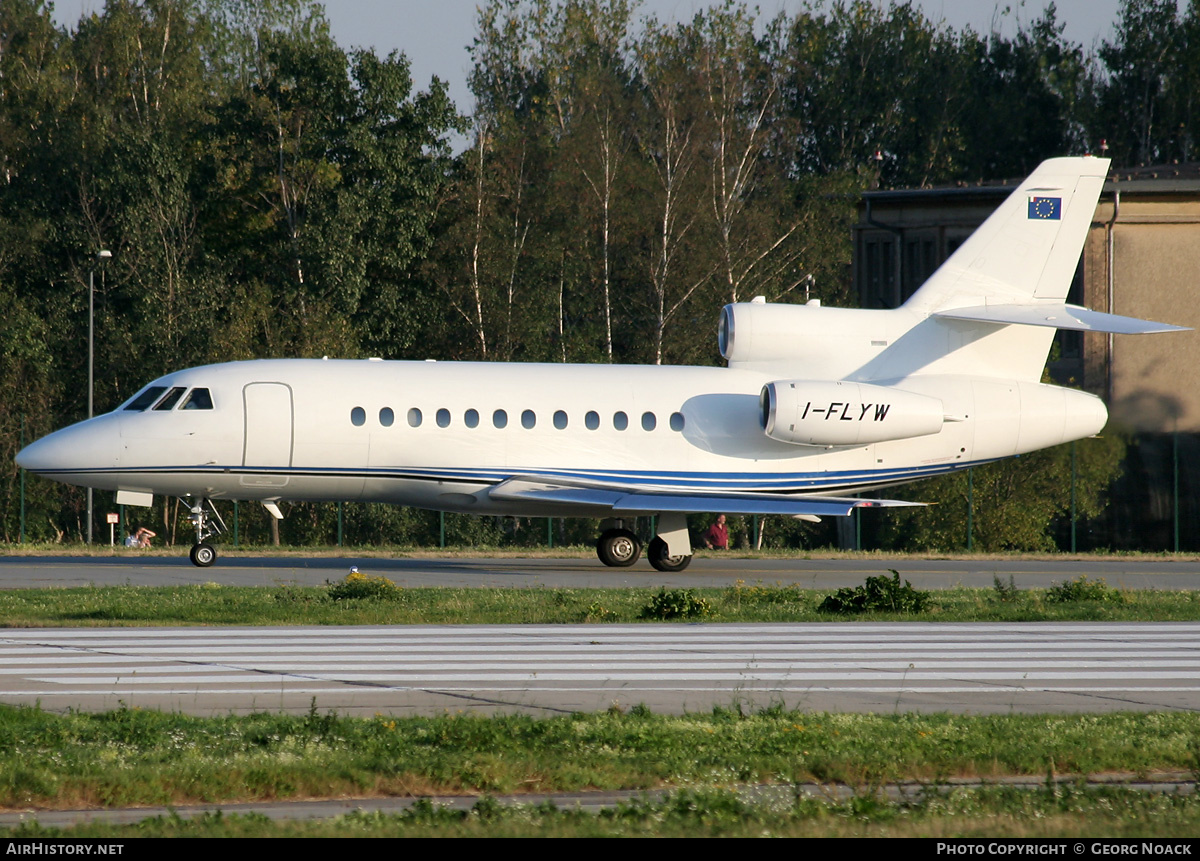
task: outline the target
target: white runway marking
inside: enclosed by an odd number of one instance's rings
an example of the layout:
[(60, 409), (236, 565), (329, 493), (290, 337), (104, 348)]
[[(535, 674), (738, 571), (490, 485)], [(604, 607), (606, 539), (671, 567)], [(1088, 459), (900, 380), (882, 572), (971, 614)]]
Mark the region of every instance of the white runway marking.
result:
[[(848, 708), (886, 708), (888, 697), (917, 696), (928, 698), (921, 706), (983, 710), (1050, 708), (1046, 696), (1064, 694), (1063, 708), (1192, 708), (1200, 691), (1200, 624), (838, 624), (754, 625), (518, 626), (202, 629), (25, 629), (0, 632), (0, 701), (91, 708), (114, 707), (116, 697), (138, 697), (138, 702), (197, 711), (244, 710), (281, 697), (320, 696), (338, 708), (447, 709), (464, 696), (496, 706), (584, 709), (618, 698), (684, 709), (726, 702), (734, 694), (807, 705), (819, 693), (831, 709), (845, 696)], [(277, 708), (297, 707), (291, 699)]]

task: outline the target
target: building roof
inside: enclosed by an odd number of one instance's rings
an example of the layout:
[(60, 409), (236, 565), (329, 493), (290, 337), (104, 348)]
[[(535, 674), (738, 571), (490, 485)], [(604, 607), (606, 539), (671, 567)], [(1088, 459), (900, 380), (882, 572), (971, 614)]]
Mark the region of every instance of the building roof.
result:
[[(1103, 192), (1161, 194), (1187, 194), (1200, 195), (1200, 162), (1179, 163), (1111, 169), (1104, 186)], [(873, 190), (863, 192), (862, 198), (880, 202), (920, 202), (925, 203), (956, 200), (965, 201), (1005, 197), (1020, 184), (1023, 178), (973, 183), (961, 183), (933, 188)]]

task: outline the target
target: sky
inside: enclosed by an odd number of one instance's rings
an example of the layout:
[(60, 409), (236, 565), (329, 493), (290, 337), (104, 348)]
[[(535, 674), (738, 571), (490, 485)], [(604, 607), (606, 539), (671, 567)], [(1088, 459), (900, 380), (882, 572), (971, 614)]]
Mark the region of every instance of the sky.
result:
[[(474, 101), (465, 82), (470, 65), (468, 49), (474, 35), (477, 12), (477, 0), (327, 0), (324, 4), (333, 36), (342, 48), (369, 47), (382, 56), (398, 49), (410, 59), (416, 88), (425, 89), (434, 74), (449, 84), (450, 94), (460, 112), (470, 113)], [(1022, 25), (1037, 19), (1049, 0), (913, 0), (929, 19), (959, 29), (968, 26), (983, 34), (996, 28), (1010, 36)], [(1059, 21), (1065, 25), (1065, 37), (1091, 51), (1111, 37), (1121, 0), (1056, 0)], [(664, 21), (690, 19), (698, 10), (716, 4), (702, 0), (643, 0), (640, 10)], [(72, 28), (83, 14), (103, 11), (104, 0), (56, 0), (54, 8), (56, 22)], [(793, 14), (805, 5), (804, 0), (760, 0), (756, 5), (767, 20), (782, 10)]]

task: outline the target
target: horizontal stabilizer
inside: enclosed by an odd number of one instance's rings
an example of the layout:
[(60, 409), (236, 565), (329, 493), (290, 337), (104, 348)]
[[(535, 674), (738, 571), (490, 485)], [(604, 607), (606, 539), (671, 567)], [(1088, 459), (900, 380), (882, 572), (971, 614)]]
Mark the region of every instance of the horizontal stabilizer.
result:
[(883, 507), (918, 506), (923, 504), (894, 500), (882, 500), (798, 495), (727, 493), (692, 493), (677, 491), (643, 489), (605, 485), (587, 486), (536, 479), (512, 478), (489, 489), (489, 497), (496, 499), (560, 505), (568, 504), (606, 507), (619, 514), (701, 513), (805, 515), (818, 516), (848, 516), (855, 507)]
[(1066, 304), (1039, 304), (1004, 304), (958, 308), (934, 312), (936, 317), (967, 320), (999, 324), (1016, 324), (1082, 331), (1122, 334), (1143, 334), (1185, 331), (1185, 327), (1094, 311), (1078, 306)]

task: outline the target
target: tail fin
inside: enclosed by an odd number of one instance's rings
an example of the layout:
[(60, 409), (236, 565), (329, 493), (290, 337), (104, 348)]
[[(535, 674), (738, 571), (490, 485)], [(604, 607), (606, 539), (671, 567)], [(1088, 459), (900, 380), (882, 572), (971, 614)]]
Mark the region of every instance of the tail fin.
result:
[(1062, 303), (1070, 287), (1109, 166), (1109, 160), (1087, 156), (1045, 160), (914, 294), (905, 304), (906, 309), (924, 314), (961, 307), (997, 304), (1024, 304), (1044, 301)]
[[(913, 326), (853, 376), (856, 380), (880, 380), (927, 374), (959, 374), (1039, 381), (1053, 337), (1053, 325), (1020, 325), (1028, 320), (1013, 318), (1043, 309), (1062, 308), (1074, 275), (1110, 163), (1106, 158), (1078, 157), (1053, 159), (1042, 163), (895, 313), (910, 318)], [(955, 317), (944, 313), (956, 309), (972, 312)], [(1002, 307), (1007, 311), (989, 316), (988, 311)]]

